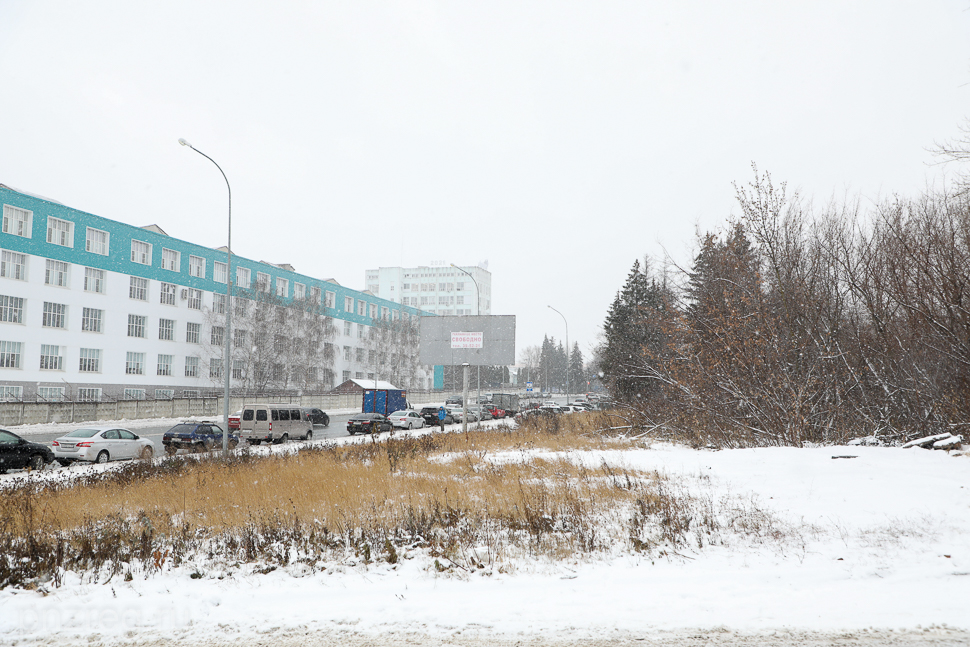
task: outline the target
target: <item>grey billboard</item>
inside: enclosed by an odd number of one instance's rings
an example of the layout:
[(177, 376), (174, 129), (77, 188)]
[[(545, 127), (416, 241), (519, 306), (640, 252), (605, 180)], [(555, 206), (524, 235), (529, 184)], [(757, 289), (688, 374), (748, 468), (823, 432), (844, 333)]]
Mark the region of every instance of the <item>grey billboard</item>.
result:
[(420, 319), (420, 362), (429, 365), (459, 365), (467, 363), (473, 366), (496, 366), (511, 365), (515, 363), (515, 315), (483, 315), (479, 316), (425, 316)]

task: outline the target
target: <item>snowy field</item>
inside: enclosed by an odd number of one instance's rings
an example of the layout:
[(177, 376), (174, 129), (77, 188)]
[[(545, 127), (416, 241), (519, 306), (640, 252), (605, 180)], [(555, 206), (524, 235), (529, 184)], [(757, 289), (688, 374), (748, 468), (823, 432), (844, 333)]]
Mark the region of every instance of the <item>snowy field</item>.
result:
[(580, 561), (519, 561), (510, 569), (438, 574), (427, 556), (413, 553), (397, 564), (341, 562), (313, 570), (300, 563), (262, 575), (250, 564), (233, 568), (187, 565), (149, 577), (94, 583), (68, 574), (62, 587), (0, 591), (0, 643), (11, 645), (366, 645), (552, 645), (556, 644), (777, 645), (970, 645), (970, 454), (874, 447), (773, 448), (705, 452), (659, 443), (648, 449), (577, 454), (573, 459), (657, 471), (698, 498), (772, 516), (771, 532), (759, 536), (723, 535), (718, 545), (636, 553), (627, 548)]

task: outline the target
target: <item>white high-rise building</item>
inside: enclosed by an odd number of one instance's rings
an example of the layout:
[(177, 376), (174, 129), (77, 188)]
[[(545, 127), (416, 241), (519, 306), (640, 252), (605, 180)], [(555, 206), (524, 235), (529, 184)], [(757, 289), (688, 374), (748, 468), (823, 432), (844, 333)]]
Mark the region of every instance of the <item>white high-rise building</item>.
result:
[(385, 267), (365, 270), (365, 289), (380, 298), (442, 316), (491, 314), (491, 276), (486, 263), (475, 266), (461, 266), (460, 269), (443, 263), (426, 266), (410, 267)]

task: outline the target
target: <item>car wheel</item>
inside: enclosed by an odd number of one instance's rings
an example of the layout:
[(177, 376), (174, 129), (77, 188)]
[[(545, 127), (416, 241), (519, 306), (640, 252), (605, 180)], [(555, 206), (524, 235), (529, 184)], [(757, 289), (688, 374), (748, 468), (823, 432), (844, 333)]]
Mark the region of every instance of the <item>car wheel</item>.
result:
[(66, 459), (58, 459), (57, 462), (63, 467), (69, 467), (71, 463), (72, 462)]
[(110, 458), (108, 451), (102, 450), (97, 456), (94, 462), (99, 464), (103, 464), (109, 462)]
[(407, 428), (409, 431), (413, 429), (413, 423), (409, 421)]
[(38, 471), (43, 469), (45, 465), (45, 461), (43, 456), (39, 454), (34, 454), (30, 459), (28, 465), (29, 469), (34, 471)]
[(192, 451), (195, 453), (202, 453), (206, 451), (206, 446), (202, 443), (198, 443), (194, 445), (193, 444)]
[(238, 441), (236, 440), (233, 440), (229, 441), (228, 446), (230, 450), (235, 450), (238, 445)]
[(166, 449), (165, 450), (166, 454), (170, 456), (174, 456), (177, 452), (177, 448), (175, 446), (169, 445), (164, 448)]
[(308, 430), (306, 434), (303, 438), (303, 440), (308, 440), (306, 441), (312, 440), (313, 434), (312, 430)]
[(328, 428), (330, 420), (328, 416), (324, 416), (323, 421), (323, 426)]
[(141, 453), (141, 458), (148, 460), (153, 458), (153, 449), (150, 447), (145, 447)]
[(283, 434), (282, 436), (274, 441), (274, 444), (280, 444), (284, 443), (289, 440), (288, 439), (288, 434)]

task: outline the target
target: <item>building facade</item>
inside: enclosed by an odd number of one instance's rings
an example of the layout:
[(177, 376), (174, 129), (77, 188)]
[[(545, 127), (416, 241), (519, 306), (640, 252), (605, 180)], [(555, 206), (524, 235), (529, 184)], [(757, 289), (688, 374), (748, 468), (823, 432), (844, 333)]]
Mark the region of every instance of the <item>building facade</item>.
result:
[(365, 271), (365, 286), (367, 290), (383, 299), (443, 316), (491, 314), (491, 275), (486, 266), (463, 266), (460, 270), (448, 264), (406, 268), (400, 267), (383, 267)]
[[(295, 272), (291, 267), (233, 256), (230, 269), (225, 248), (212, 249), (167, 236), (159, 226), (135, 227), (67, 207), (59, 203), (0, 185), (3, 221), (0, 236), (0, 400), (78, 400), (166, 398), (221, 392), (224, 370), (229, 370), (233, 392), (322, 392), (348, 379), (391, 379), (412, 390), (432, 387), (432, 371), (417, 364), (418, 308)], [(224, 362), (226, 307), (233, 308), (231, 356)], [(226, 301), (228, 276), (233, 276), (232, 300)]]

